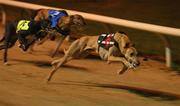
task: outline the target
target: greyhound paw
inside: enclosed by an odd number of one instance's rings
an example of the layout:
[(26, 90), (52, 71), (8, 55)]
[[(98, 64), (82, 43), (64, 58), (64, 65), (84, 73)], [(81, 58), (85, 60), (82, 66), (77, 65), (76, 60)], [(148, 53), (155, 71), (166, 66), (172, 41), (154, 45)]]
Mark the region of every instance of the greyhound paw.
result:
[(112, 61), (107, 61), (107, 64), (110, 64), (111, 62)]
[(56, 61), (52, 61), (51, 64), (52, 65), (54, 65), (58, 63)]
[(124, 73), (123, 70), (119, 69), (118, 71), (117, 69), (117, 74), (120, 75)]
[(7, 62), (4, 63), (5, 66), (9, 66), (10, 64)]
[(49, 84), (50, 83), (48, 78), (44, 78), (46, 79), (43, 79), (43, 84)]
[(121, 75), (128, 70), (128, 67), (127, 66), (123, 66), (123, 68), (118, 70), (117, 69), (117, 74), (120, 75)]
[(60, 62), (55, 60), (51, 62), (52, 67), (53, 66), (55, 66)]
[(134, 68), (133, 64), (127, 63), (126, 65), (129, 69)]

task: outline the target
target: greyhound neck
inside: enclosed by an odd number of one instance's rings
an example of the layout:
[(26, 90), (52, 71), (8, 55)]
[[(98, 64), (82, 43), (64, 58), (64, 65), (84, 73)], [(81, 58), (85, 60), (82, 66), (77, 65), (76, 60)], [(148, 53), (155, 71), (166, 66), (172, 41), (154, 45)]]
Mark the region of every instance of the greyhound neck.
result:
[[(121, 43), (118, 43), (114, 38), (113, 36), (114, 46), (120, 50), (123, 55), (125, 55), (126, 51), (122, 49), (124, 49), (125, 48), (120, 48), (123, 46), (119, 44)], [(116, 35), (115, 34), (115, 36), (116, 36)]]

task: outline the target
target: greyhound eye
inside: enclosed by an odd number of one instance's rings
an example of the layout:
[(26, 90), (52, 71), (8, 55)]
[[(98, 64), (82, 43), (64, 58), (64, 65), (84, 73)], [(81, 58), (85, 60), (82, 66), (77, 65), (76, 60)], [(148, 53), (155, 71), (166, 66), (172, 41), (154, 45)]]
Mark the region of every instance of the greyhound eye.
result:
[(131, 58), (133, 55), (134, 57), (134, 53), (130, 53)]

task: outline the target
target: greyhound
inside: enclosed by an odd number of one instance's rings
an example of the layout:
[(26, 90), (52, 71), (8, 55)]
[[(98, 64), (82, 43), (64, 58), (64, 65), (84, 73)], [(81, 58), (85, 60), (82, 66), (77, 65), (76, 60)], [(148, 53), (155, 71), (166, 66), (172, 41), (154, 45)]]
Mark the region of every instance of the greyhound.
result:
[[(47, 28), (48, 28), (49, 24), (49, 21), (47, 20), (36, 21), (32, 20), (21, 20), (17, 21), (10, 22), (6, 25), (5, 29), (5, 33), (3, 37), (0, 41), (3, 42), (4, 40), (4, 44), (2, 45), (0, 45), (0, 50), (5, 49), (4, 54), (4, 59), (3, 61), (6, 65), (7, 63), (7, 56), (8, 48), (10, 48), (15, 45), (15, 44), (18, 39), (20, 44), (19, 47), (22, 48), (25, 52), (28, 49), (31, 44), (32, 44), (38, 39), (44, 36), (41, 32)], [(28, 37), (30, 36), (32, 37), (31, 41), (26, 38)]]
[(100, 36), (85, 36), (78, 39), (73, 42), (68, 49), (69, 50), (64, 50), (65, 54), (62, 58), (55, 60), (51, 63), (53, 67), (53, 68), (49, 75), (48, 76), (47, 81), (50, 81), (53, 75), (60, 67), (61, 66), (69, 61), (75, 57), (79, 57), (88, 55), (91, 51), (96, 51), (94, 52), (98, 53), (102, 60), (106, 60), (109, 63), (114, 61), (118, 61), (123, 63), (123, 67), (122, 70), (118, 71), (118, 74), (122, 74), (128, 69), (133, 69), (137, 67), (140, 63), (138, 59), (137, 58), (137, 52), (133, 45), (126, 34), (121, 32), (117, 32), (113, 34), (103, 34)]
[(83, 28), (86, 24), (84, 18), (80, 15), (74, 14), (76, 15), (68, 15), (68, 13), (64, 10), (60, 10), (44, 9), (40, 9), (36, 11), (34, 19), (36, 21), (47, 19), (51, 21), (51, 25), (52, 29), (48, 32), (51, 32), (43, 39), (37, 44), (41, 44), (48, 39), (55, 37), (57, 34), (59, 38), (60, 38), (56, 48), (52, 56), (53, 57), (54, 57), (57, 51), (65, 38), (70, 34), (72, 27), (78, 30), (79, 31), (83, 29), (82, 26)]

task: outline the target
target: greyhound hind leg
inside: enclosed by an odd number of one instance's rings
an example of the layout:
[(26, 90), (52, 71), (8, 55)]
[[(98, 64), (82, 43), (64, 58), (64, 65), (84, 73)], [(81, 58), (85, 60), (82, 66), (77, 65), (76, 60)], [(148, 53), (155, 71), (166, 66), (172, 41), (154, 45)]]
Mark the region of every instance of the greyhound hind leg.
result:
[(61, 66), (71, 59), (73, 58), (69, 57), (69, 58), (64, 57), (63, 58), (56, 60), (52, 62), (53, 68), (49, 75), (48, 76), (47, 81), (50, 81), (55, 72), (59, 69), (60, 65)]
[(48, 76), (47, 81), (50, 81), (55, 72), (59, 69), (57, 68), (61, 68), (59, 67), (61, 66), (67, 62), (71, 60), (70, 59), (74, 58), (72, 57), (74, 56), (79, 52), (80, 52), (81, 49), (85, 47), (86, 43), (87, 42), (82, 42), (82, 41), (78, 39), (79, 40), (74, 41), (69, 48), (65, 53), (64, 57), (60, 58), (62, 59), (55, 60), (52, 62), (53, 68), (53, 69)]

